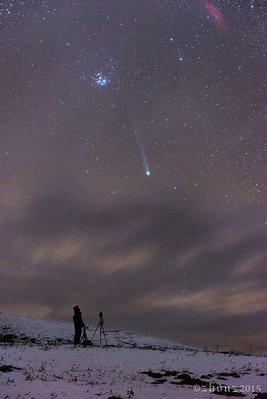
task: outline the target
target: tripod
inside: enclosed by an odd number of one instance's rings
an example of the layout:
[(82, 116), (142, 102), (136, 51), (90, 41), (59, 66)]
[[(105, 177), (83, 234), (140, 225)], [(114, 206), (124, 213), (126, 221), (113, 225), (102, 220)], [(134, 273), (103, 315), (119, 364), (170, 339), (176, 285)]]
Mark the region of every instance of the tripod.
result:
[(102, 335), (104, 336), (105, 342), (108, 347), (105, 331), (104, 329), (104, 325), (103, 312), (100, 312), (99, 315), (100, 320), (97, 326), (91, 339), (92, 342), (93, 340), (93, 339), (98, 329), (99, 329), (100, 342), (100, 346), (102, 346)]

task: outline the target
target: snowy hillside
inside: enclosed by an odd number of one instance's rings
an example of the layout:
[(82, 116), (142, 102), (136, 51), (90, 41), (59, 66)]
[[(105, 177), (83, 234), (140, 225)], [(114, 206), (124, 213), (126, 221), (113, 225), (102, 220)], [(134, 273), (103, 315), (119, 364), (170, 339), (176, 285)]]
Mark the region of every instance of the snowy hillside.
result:
[[(74, 347), (72, 343), (73, 335), (73, 324), (35, 320), (27, 318), (0, 314), (0, 399), (50, 399), (54, 398), (79, 399), (93, 398), (112, 399), (124, 399), (128, 398), (141, 399), (177, 398), (186, 399), (197, 398), (202, 399), (215, 398), (221, 396), (267, 399), (267, 357), (262, 357), (206, 352), (151, 338), (144, 338), (130, 332), (106, 331), (108, 346), (100, 347), (98, 330), (95, 336), (94, 346)], [(88, 338), (92, 336), (94, 329), (88, 329)]]

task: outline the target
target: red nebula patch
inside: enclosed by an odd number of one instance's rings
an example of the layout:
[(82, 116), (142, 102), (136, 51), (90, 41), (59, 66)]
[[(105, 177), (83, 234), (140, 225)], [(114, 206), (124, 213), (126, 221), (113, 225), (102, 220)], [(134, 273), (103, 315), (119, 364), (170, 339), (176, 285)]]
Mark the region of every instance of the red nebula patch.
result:
[(204, 1), (204, 6), (209, 15), (212, 19), (217, 28), (221, 29), (222, 31), (225, 27), (225, 18), (221, 10), (215, 5), (209, 1), (207, 0)]

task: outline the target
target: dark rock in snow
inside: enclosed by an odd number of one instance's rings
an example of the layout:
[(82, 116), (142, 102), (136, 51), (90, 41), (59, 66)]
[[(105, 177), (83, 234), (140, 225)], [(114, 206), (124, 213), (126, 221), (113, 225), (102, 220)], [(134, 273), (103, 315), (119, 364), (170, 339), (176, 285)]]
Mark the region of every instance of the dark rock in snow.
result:
[(164, 377), (164, 374), (158, 373), (159, 372), (154, 372), (150, 370), (151, 371), (146, 372), (142, 372), (139, 374), (145, 374), (152, 378), (158, 379)]
[(0, 372), (11, 372), (17, 370), (23, 370), (20, 368), (9, 365), (2, 365), (4, 366), (0, 366)]
[(178, 379), (190, 379), (191, 378), (190, 374), (186, 373), (183, 373), (179, 374), (175, 377)]

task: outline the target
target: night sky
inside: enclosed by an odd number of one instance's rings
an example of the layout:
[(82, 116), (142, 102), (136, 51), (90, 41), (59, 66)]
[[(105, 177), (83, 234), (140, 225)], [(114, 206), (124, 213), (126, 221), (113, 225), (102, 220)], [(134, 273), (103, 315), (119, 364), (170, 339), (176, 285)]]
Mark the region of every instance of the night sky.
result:
[(0, 311), (49, 319), (72, 321), (72, 307), (77, 304), (81, 307), (86, 325), (97, 325), (99, 310), (104, 312), (106, 329), (126, 329), (187, 344), (245, 350), (267, 350), (266, 228), (265, 153), (264, 142), (267, 126), (267, 5), (265, 0), (22, 0), (0, 2), (0, 107), (1, 111), (0, 182), (0, 271)]

